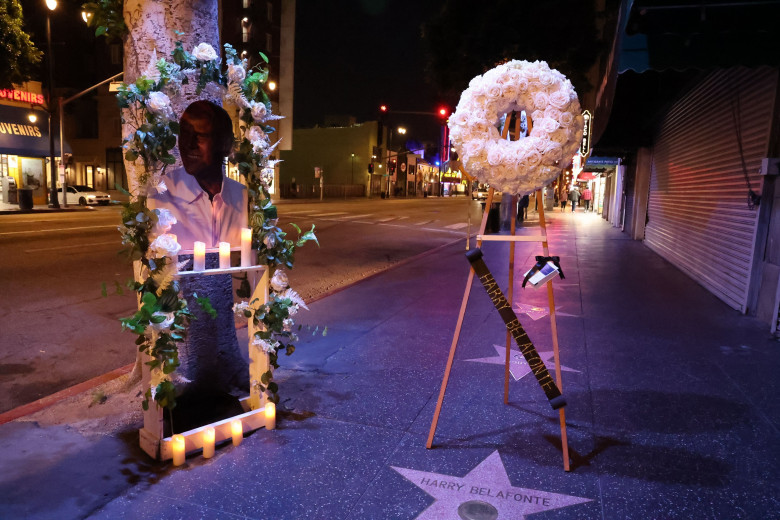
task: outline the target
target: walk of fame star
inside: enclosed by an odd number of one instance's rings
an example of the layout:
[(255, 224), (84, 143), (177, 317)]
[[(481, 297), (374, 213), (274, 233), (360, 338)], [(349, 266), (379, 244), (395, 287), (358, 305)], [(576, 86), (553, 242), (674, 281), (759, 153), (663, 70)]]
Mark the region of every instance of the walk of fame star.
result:
[[(547, 307), (541, 307), (520, 303), (515, 304), (515, 311), (518, 313), (525, 314), (535, 321), (548, 315), (549, 311)], [(578, 315), (574, 315), (562, 312), (556, 306), (556, 316), (579, 317)]]
[(591, 501), (590, 499), (512, 486), (498, 451), (495, 451), (463, 477), (459, 477), (404, 468), (392, 467), (398, 473), (436, 499), (434, 503), (417, 516), (417, 520), (430, 520), (466, 518), (458, 514), (469, 508), (479, 508), (483, 514), (492, 511), (492, 515), (485, 517), (499, 519), (521, 519), (530, 514), (567, 507)]
[[(510, 350), (510, 372), (516, 382), (528, 374), (532, 371), (522, 354), (516, 349)], [(502, 365), (505, 363), (506, 349), (505, 345), (501, 345), (493, 344), (498, 356), (470, 359), (465, 361)], [(554, 351), (537, 351), (540, 357), (550, 371), (554, 371)], [(560, 370), (570, 372), (579, 372), (581, 371), (562, 365)]]

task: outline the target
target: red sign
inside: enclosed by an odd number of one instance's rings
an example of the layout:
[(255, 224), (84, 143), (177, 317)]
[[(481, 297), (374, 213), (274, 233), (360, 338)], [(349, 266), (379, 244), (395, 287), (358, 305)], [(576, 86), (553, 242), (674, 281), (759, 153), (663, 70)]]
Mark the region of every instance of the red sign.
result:
[(43, 105), (45, 101), (43, 95), (25, 91), (6, 89), (0, 89), (0, 99), (4, 99)]

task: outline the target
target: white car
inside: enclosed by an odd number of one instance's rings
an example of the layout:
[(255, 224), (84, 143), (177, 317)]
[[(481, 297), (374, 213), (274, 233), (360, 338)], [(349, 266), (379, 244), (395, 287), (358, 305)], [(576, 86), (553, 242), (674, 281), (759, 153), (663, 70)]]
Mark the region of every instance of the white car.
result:
[[(94, 190), (94, 189), (84, 185), (69, 185), (67, 188), (67, 204), (78, 204), (83, 206), (88, 205), (93, 205), (97, 204), (102, 205), (108, 205), (110, 202), (110, 195), (104, 192)], [(62, 190), (61, 186), (58, 190), (58, 198), (60, 203), (63, 203)]]

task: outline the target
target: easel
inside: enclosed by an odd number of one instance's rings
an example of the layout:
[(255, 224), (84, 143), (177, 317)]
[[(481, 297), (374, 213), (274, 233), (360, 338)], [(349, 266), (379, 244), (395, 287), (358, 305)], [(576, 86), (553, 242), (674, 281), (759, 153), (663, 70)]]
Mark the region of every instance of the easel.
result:
[[(495, 241), (510, 242), (509, 263), (509, 281), (506, 297), (509, 302), (513, 302), (515, 242), (542, 242), (544, 256), (549, 256), (549, 251), (542, 193), (541, 189), (537, 190), (536, 197), (541, 235), (516, 235), (517, 196), (512, 196), (511, 235), (485, 235), (488, 216), (494, 197), (494, 188), (490, 187), (477, 238), (477, 247), (480, 247), (483, 241)], [(474, 270), (470, 269), (453, 337), (438, 399), (426, 445), (428, 449), (432, 448), (433, 441), (457, 346), (474, 277)], [(546, 283), (547, 288), (557, 386), (562, 391), (562, 382), (553, 286), (552, 279)], [(570, 466), (564, 408), (559, 408), (559, 416), (564, 470), (569, 472)], [(509, 392), (510, 358), (512, 337), (507, 330), (504, 387), (504, 403), (508, 404)], [(520, 133), (520, 118), (515, 118), (513, 137), (518, 140)], [(509, 133), (510, 121), (508, 117), (502, 132), (502, 138), (506, 139)], [(529, 119), (528, 133), (531, 129), (531, 123)]]
[[(261, 393), (256, 385), (250, 383), (250, 395), (240, 400), (244, 413), (181, 433), (185, 440), (185, 454), (203, 448), (203, 433), (206, 428), (213, 427), (215, 431), (215, 445), (232, 437), (231, 422), (240, 419), (244, 433), (251, 432), (265, 426), (264, 408), (266, 400), (265, 394)], [(164, 437), (163, 409), (150, 399), (148, 409), (144, 411), (144, 427), (139, 430), (141, 448), (151, 457), (160, 460), (166, 460), (174, 458), (171, 437)], [(268, 267), (264, 265), (258, 265), (180, 272), (178, 278), (227, 274), (233, 275), (246, 272), (252, 291), (250, 302), (257, 301), (259, 305), (267, 303), (269, 282)], [(262, 375), (270, 368), (268, 355), (251, 346), (251, 340), (258, 329), (250, 318), (248, 322), (249, 352), (249, 381), (260, 381)], [(150, 360), (148, 355), (142, 354), (142, 389), (150, 388), (151, 383), (151, 371), (146, 362)], [(134, 269), (137, 278), (140, 269), (140, 262), (135, 262)], [(232, 248), (233, 252), (241, 248)]]

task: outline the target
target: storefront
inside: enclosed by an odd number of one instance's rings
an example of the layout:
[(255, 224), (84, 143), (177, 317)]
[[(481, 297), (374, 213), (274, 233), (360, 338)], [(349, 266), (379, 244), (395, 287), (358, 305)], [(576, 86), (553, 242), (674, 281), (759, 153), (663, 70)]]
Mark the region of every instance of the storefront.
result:
[[(38, 103), (43, 102), (43, 96), (38, 93), (20, 90), (0, 90), (0, 176), (14, 178), (15, 186), (33, 188), (33, 202), (38, 205), (47, 203), (48, 182), (50, 178), (49, 155), (48, 113), (44, 111)], [(60, 153), (59, 139), (55, 139), (55, 155)], [(4, 202), (7, 194), (3, 194)]]

